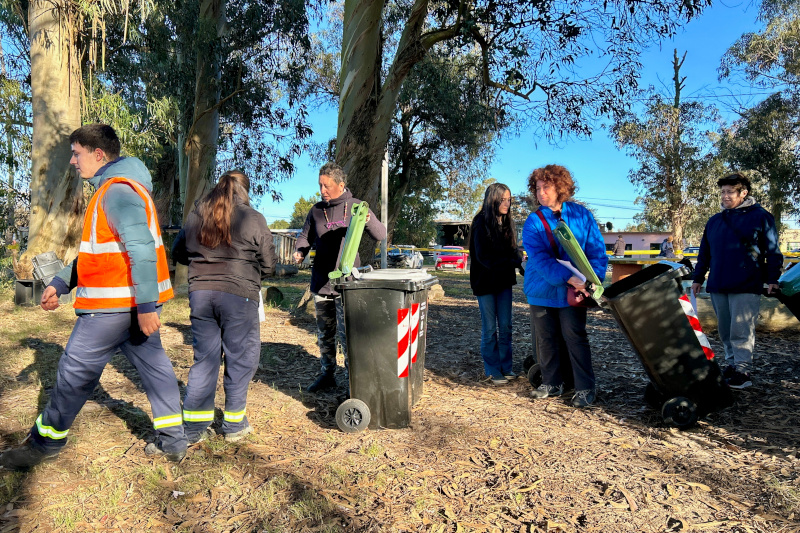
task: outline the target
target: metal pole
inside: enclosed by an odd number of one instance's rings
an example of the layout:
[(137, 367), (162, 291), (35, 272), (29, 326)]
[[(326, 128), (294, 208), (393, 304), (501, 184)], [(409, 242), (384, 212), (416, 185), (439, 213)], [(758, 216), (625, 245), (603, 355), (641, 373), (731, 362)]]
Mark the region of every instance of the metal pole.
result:
[[(388, 149), (385, 153), (382, 163), (381, 172), (381, 221), (388, 226)], [(387, 240), (385, 237), (381, 242), (381, 269), (387, 269)]]

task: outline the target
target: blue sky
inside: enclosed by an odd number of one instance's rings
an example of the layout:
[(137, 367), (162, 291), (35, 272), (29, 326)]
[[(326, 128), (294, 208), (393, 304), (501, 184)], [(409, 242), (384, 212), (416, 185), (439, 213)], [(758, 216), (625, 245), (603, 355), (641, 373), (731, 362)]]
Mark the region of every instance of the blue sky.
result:
[[(562, 164), (571, 170), (579, 186), (578, 196), (594, 208), (600, 222), (610, 221), (619, 229), (630, 223), (637, 210), (633, 202), (638, 193), (628, 179), (628, 172), (636, 166), (636, 162), (617, 149), (605, 130), (597, 129), (591, 139), (561, 141), (558, 146), (552, 146), (524, 131), (516, 138), (507, 139), (498, 150), (489, 175), (508, 185), (514, 195), (525, 191), (527, 177), (534, 168), (551, 163)], [(643, 56), (642, 86), (653, 85), (660, 89), (671, 86), (673, 48), (677, 48), (679, 53), (688, 52), (680, 74), (687, 77), (682, 94), (684, 98), (701, 97), (707, 103), (716, 103), (727, 121), (736, 117), (726, 114), (719, 95), (730, 94), (740, 95), (759, 92), (748, 87), (734, 86), (717, 81), (717, 72), (723, 52), (744, 32), (757, 30), (755, 7), (747, 1), (740, 3), (717, 3), (682, 29), (676, 37), (646, 51)], [(259, 208), (270, 223), (279, 218), (289, 219), (295, 202), (301, 195), (307, 197), (316, 191), (317, 166), (311, 164), (306, 156), (299, 160), (295, 177), (276, 186), (283, 196), (283, 202), (275, 203), (269, 198), (262, 199)], [(336, 133), (336, 109), (315, 112), (311, 117), (315, 141), (325, 141)]]

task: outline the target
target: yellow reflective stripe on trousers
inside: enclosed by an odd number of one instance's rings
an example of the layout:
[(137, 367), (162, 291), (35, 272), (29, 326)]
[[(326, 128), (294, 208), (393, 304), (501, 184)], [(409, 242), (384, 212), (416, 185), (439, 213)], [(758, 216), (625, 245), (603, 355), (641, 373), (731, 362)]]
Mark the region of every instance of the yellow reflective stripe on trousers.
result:
[(224, 420), (228, 422), (241, 422), (245, 415), (245, 410), (237, 412), (232, 412), (224, 411)]
[(190, 422), (213, 421), (214, 417), (214, 411), (191, 411), (183, 410), (183, 420)]
[(47, 426), (43, 425), (42, 420), (42, 415), (40, 414), (36, 421), (37, 430), (40, 435), (48, 437), (52, 439), (62, 439), (66, 438), (69, 430), (59, 431), (55, 429), (51, 426)]
[(170, 415), (157, 418), (154, 419), (154, 428), (158, 429), (180, 425), (184, 422), (180, 414), (176, 414), (174, 415)]

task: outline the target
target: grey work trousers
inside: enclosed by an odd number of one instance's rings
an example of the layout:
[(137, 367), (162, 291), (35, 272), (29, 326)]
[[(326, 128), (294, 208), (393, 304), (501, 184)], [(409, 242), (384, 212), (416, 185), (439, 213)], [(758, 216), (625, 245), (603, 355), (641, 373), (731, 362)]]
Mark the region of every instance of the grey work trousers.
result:
[(755, 327), (759, 311), (760, 295), (749, 293), (710, 293), (712, 304), (717, 317), (719, 334), (724, 347), (726, 365), (735, 367), (740, 372), (749, 372), (752, 366), (753, 354), (755, 339)]

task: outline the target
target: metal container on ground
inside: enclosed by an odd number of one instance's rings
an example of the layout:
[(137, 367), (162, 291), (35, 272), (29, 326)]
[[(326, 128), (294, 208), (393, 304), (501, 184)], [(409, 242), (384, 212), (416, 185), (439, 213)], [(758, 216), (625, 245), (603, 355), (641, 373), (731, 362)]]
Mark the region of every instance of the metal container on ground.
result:
[(612, 284), (604, 291), (603, 306), (609, 309), (637, 353), (650, 379), (644, 398), (652, 405), (661, 409), (662, 416), (666, 422), (681, 428), (693, 425), (699, 418), (713, 411), (729, 406), (733, 401), (730, 389), (723, 381), (719, 367), (715, 361), (708, 359), (678, 300), (683, 294), (681, 279), (688, 271), (682, 264), (663, 261)]
[(367, 428), (403, 428), (409, 426), (412, 407), (422, 396), (428, 310), (427, 289), (439, 281), (422, 269), (394, 269), (367, 272), (354, 279), (337, 283), (335, 288), (343, 300), (349, 369), (350, 398), (338, 407), (336, 417), (337, 425), (345, 432), (356, 432)]

